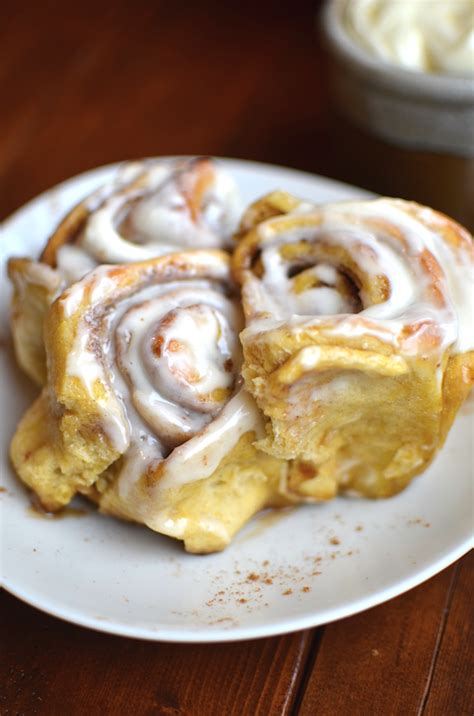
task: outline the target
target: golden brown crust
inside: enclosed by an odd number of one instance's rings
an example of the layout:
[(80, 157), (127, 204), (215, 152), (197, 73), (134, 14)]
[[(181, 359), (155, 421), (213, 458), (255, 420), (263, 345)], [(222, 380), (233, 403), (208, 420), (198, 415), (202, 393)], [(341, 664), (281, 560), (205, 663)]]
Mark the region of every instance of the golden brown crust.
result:
[[(79, 278), (98, 264), (126, 263), (181, 249), (180, 237), (172, 219), (168, 236), (165, 221), (158, 221), (151, 242), (145, 246), (140, 243), (140, 230), (134, 225), (133, 210), (137, 205), (153, 196), (159, 206), (168, 211), (169, 191), (175, 192), (180, 208), (180, 219), (183, 223), (182, 246), (195, 243), (199, 247), (227, 245), (229, 240), (229, 216), (233, 217), (235, 210), (233, 189), (227, 186), (228, 194), (218, 195), (227, 182), (210, 158), (201, 157), (187, 160), (146, 160), (124, 165), (110, 182), (98, 189), (75, 206), (62, 220), (49, 238), (38, 262), (27, 259), (11, 259), (9, 273), (14, 287), (12, 328), (15, 351), (20, 365), (34, 381), (43, 386), (46, 375), (45, 355), (42, 328), (45, 313), (60, 289)], [(207, 192), (215, 192), (222, 205), (221, 223), (207, 222)], [(98, 210), (105, 210), (99, 230), (92, 221)], [(67, 245), (68, 251), (60, 252)]]
[(67, 243), (73, 243), (75, 239), (79, 236), (87, 220), (90, 215), (89, 200), (86, 199), (78, 204), (64, 217), (48, 240), (48, 241), (40, 256), (40, 261), (47, 264), (52, 267), (56, 267), (56, 259), (59, 248)]
[[(183, 540), (186, 551), (199, 554), (211, 553), (223, 550), (242, 526), (257, 512), (263, 508), (288, 505), (290, 501), (279, 493), (279, 488), (286, 469), (286, 464), (254, 448), (255, 432), (246, 432), (224, 458), (211, 475), (162, 493), (149, 525), (158, 532)], [(108, 470), (97, 482), (93, 498), (102, 513), (133, 521), (140, 521), (141, 504), (149, 498), (145, 478), (137, 483), (134, 493), (129, 495), (126, 501), (122, 499), (113, 475), (107, 475)]]
[(49, 307), (60, 290), (61, 280), (59, 276), (47, 266), (42, 265), (27, 258), (9, 259), (8, 266), (8, 275), (13, 284), (13, 294), (11, 308), (11, 315), (12, 333), (16, 357), (19, 365), (32, 380), (40, 385), (44, 385), (46, 378), (46, 358), (43, 335), (43, 325), (44, 317)]
[[(203, 440), (202, 457), (195, 443), (188, 458), (175, 455), (182, 444), (166, 458), (167, 451), (131, 468), (128, 462), (130, 444), (139, 444), (142, 434), (134, 435), (134, 419), (128, 417), (127, 394), (117, 393), (116, 372), (108, 363), (109, 347), (112, 341), (114, 355), (109, 358), (114, 363), (124, 357), (117, 346), (117, 336), (107, 317), (127, 306), (132, 310), (147, 306), (159, 285), (171, 282), (170, 295), (175, 296), (177, 286), (195, 285), (196, 296), (205, 304), (212, 289), (226, 302), (235, 289), (229, 282), (229, 256), (218, 250), (199, 250), (165, 256), (141, 263), (99, 268), (61, 294), (47, 312), (44, 332), (48, 363), (48, 383), (41, 396), (20, 422), (11, 446), (12, 461), (21, 479), (35, 491), (42, 505), (49, 511), (59, 510), (78, 492), (90, 497), (104, 513), (143, 523), (156, 531), (184, 540), (187, 551), (203, 553), (223, 550), (238, 529), (257, 511), (268, 505), (287, 503), (278, 491), (286, 470), (286, 463), (257, 450), (253, 445), (257, 430), (261, 431), (260, 418), (253, 403), (239, 401), (234, 411), (243, 411), (246, 427), (240, 427), (237, 420), (228, 439), (229, 448), (216, 460), (214, 469), (208, 471), (209, 460), (214, 460), (209, 438)], [(165, 313), (159, 324), (165, 331), (168, 324)], [(128, 478), (127, 470), (137, 470), (132, 480)], [(186, 479), (182, 479), (182, 469), (190, 471)], [(192, 470), (186, 466), (189, 459), (194, 460)], [(237, 325), (240, 329), (241, 319), (237, 308)], [(199, 441), (202, 432), (198, 432), (192, 439)], [(177, 467), (170, 467), (170, 459), (175, 459)], [(90, 369), (91, 352), (94, 364)]]
[[(74, 243), (79, 237), (90, 215), (100, 207), (112, 194), (118, 197), (130, 198), (134, 201), (148, 193), (147, 182), (148, 182), (147, 171), (149, 166), (153, 166), (153, 162), (142, 161), (143, 171), (137, 177), (121, 186), (108, 185), (104, 187), (76, 205), (63, 219), (49, 238), (40, 258), (40, 261), (56, 268), (57, 254), (60, 248), (66, 244)], [(198, 223), (201, 217), (203, 198), (205, 194), (215, 177), (215, 168), (211, 159), (204, 157), (200, 157), (182, 163), (182, 168), (187, 169), (180, 174), (177, 163), (177, 179), (191, 219), (194, 223)]]
[[(320, 224), (331, 206), (307, 208), (293, 198), (277, 193), (259, 200), (246, 211), (233, 260), (233, 275), (242, 286), (247, 328), (242, 335), (245, 358), (243, 372), (247, 386), (267, 418), (267, 437), (257, 443), (258, 447), (279, 458), (293, 460), (288, 481), (288, 493), (315, 500), (331, 499), (337, 492), (353, 490), (368, 497), (386, 497), (403, 489), (415, 475), (424, 470), (442, 445), (458, 409), (473, 382), (473, 353), (454, 354), (443, 346), (443, 319), (440, 327), (432, 320), (415, 319), (401, 327), (396, 341), (391, 333), (390, 321), (378, 323), (359, 314), (356, 324), (344, 324), (345, 316), (305, 315), (285, 318), (285, 309), (277, 321), (270, 306), (284, 304), (284, 295), (277, 296), (275, 305), (266, 299), (264, 252), (269, 245), (286, 265), (298, 267), (294, 275), (287, 273), (295, 296), (318, 287), (318, 277), (304, 268), (323, 262), (349, 278), (362, 300), (361, 308), (343, 296), (352, 311), (386, 302), (392, 289), (385, 272), (368, 274), (365, 266), (376, 258), (362, 240), (349, 251), (343, 242), (328, 241)], [(468, 232), (450, 219), (424, 206), (400, 200), (381, 200), (379, 211), (358, 213), (358, 203), (334, 205), (336, 213), (342, 206), (346, 222), (353, 212), (354, 233), (350, 239), (357, 243), (358, 227), (386, 237), (394, 245), (399, 245), (402, 255), (414, 256), (404, 229), (383, 212), (384, 204), (406, 213), (431, 230), (454, 250), (472, 254), (473, 242)], [(420, 271), (424, 273), (429, 300), (440, 311), (452, 309), (446, 293), (446, 283), (441, 267), (428, 250), (417, 252)], [(338, 277), (331, 286), (340, 293), (351, 290)]]
[[(15, 469), (25, 484), (35, 491), (43, 507), (48, 511), (56, 511), (68, 504), (78, 490), (86, 489), (95, 479), (118, 455), (110, 447), (99, 423), (91, 421), (79, 422), (66, 406), (59, 408), (57, 403), (51, 404), (51, 398), (45, 388), (41, 395), (24, 415), (17, 428), (10, 447), (10, 455)], [(52, 416), (60, 409), (60, 415)]]

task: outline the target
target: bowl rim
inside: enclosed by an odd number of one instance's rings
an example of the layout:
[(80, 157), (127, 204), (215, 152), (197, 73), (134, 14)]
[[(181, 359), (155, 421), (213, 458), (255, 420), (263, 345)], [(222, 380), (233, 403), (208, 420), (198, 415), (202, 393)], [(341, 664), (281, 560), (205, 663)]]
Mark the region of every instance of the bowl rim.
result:
[(416, 98), (420, 101), (430, 100), (434, 102), (447, 101), (459, 104), (474, 104), (474, 78), (451, 75), (432, 74), (398, 67), (372, 55), (350, 37), (344, 26), (341, 15), (348, 0), (325, 0), (321, 10), (321, 24), (323, 32), (323, 38), (337, 57), (345, 63), (353, 73), (362, 76), (369, 82), (380, 87)]

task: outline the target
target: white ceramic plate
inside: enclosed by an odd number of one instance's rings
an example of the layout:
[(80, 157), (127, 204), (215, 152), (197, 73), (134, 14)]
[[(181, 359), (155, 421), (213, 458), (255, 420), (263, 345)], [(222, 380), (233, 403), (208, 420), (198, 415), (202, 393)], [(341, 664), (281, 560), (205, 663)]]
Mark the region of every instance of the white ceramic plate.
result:
[[(14, 366), (8, 330), (8, 283), (2, 275), (1, 329), (4, 336), (1, 371), (3, 419), (1, 425), (3, 490), (0, 494), (3, 527), (2, 554), (3, 583), (8, 591), (40, 609), (74, 623), (117, 634), (155, 640), (191, 642), (211, 642), (268, 636), (319, 625), (369, 608), (403, 592), (426, 580), (470, 549), (471, 530), (472, 404), (465, 404), (444, 448), (430, 469), (399, 496), (379, 502), (341, 498), (322, 506), (310, 506), (258, 516), (239, 534), (226, 552), (209, 556), (185, 555), (181, 544), (142, 528), (101, 516), (85, 502), (74, 503), (87, 512), (84, 516), (50, 520), (32, 515), (28, 494), (14, 477), (7, 458), (8, 444), (18, 419), (37, 391)], [(3, 224), (0, 246), (3, 252), (2, 268), (8, 255), (37, 255), (48, 235), (65, 211), (117, 170), (107, 166), (72, 179), (36, 198)], [(230, 160), (224, 162), (236, 177), (246, 202), (278, 186), (317, 202), (368, 196), (360, 190), (315, 176), (273, 166)]]

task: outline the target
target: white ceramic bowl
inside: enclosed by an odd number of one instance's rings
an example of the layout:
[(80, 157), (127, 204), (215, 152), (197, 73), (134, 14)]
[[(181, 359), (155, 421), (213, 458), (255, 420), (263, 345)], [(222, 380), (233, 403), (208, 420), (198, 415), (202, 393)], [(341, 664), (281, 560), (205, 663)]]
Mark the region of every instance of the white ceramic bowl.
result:
[(327, 0), (322, 13), (322, 30), (333, 60), (331, 69), (335, 98), (341, 110), (357, 124), (392, 142), (406, 146), (440, 151), (463, 156), (474, 156), (474, 79), (431, 74), (406, 70), (387, 63), (371, 55), (354, 41), (346, 31), (342, 19), (345, 0)]

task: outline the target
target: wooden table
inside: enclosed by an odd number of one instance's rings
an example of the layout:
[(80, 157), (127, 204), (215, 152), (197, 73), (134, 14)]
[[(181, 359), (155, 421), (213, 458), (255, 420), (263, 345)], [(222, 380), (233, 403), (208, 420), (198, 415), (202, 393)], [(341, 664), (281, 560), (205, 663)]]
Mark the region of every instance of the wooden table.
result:
[[(434, 180), (432, 170), (442, 159), (389, 147), (346, 125), (331, 109), (328, 97), (326, 61), (314, 32), (314, 2), (187, 3), (144, 0), (107, 2), (84, 0), (80, 3), (4, 0), (1, 11), (0, 214), (2, 218), (44, 189), (76, 173), (119, 159), (164, 154), (207, 154), (233, 156), (284, 164), (355, 183), (378, 192), (396, 194), (427, 201), (464, 219), (469, 209), (453, 189), (447, 173)], [(318, 629), (272, 639), (221, 645), (172, 645), (142, 642), (92, 632), (48, 617), (3, 592), (1, 599), (4, 641), (0, 702), (0, 714), (193, 714), (322, 714), (355, 715), (418, 714), (466, 716), (474, 711), (469, 636), (473, 558), (468, 556), (415, 590), (365, 613)], [(444, 166), (457, 171), (459, 160), (443, 158)]]

